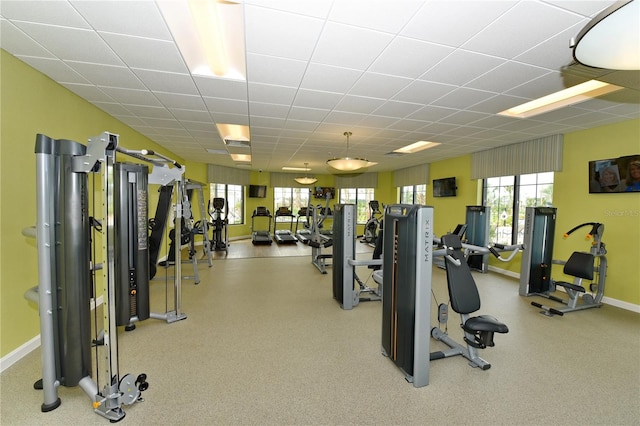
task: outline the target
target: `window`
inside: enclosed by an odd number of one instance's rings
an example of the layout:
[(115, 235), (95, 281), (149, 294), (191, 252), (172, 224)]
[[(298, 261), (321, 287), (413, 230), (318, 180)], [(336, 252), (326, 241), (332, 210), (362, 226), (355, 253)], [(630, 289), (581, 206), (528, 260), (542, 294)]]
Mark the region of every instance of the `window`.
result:
[[(300, 188), (274, 187), (274, 215), (279, 207), (289, 207), (293, 215), (297, 215), (299, 211), (302, 207), (307, 207), (309, 202), (310, 192), (309, 188)], [(278, 221), (288, 221), (291, 219), (282, 217), (283, 218), (277, 218)]]
[(356, 204), (357, 220), (357, 224), (365, 224), (369, 217), (369, 201), (374, 200), (374, 188), (345, 188), (340, 190), (339, 202), (342, 204)]
[(230, 225), (239, 224), (244, 224), (244, 187), (240, 185), (220, 184), (210, 183), (210, 194), (209, 213), (213, 213), (213, 198), (225, 198), (225, 209), (224, 213)]
[(400, 203), (405, 204), (417, 204), (426, 205), (426, 183), (421, 185), (405, 186), (401, 187), (400, 196)]
[(503, 244), (519, 244), (523, 243), (526, 207), (537, 206), (551, 206), (553, 191), (553, 172), (542, 173), (513, 176), (494, 177), (484, 180), (484, 205), (490, 207), (490, 241)]

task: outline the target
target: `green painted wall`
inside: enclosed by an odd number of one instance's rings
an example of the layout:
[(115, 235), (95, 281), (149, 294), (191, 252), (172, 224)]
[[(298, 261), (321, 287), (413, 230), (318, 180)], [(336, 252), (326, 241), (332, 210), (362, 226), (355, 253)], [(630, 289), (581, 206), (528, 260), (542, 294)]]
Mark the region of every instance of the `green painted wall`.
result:
[[(35, 156), (34, 151), (36, 134), (41, 133), (51, 137), (69, 139), (84, 143), (91, 137), (107, 131), (119, 134), (121, 146), (131, 149), (149, 148), (182, 161), (181, 159), (87, 102), (3, 50), (0, 50), (0, 115), (1, 119), (0, 142), (0, 181), (2, 185), (0, 195), (0, 318), (0, 356), (4, 356), (39, 334), (39, 320), (37, 306), (25, 300), (23, 296), (26, 290), (37, 285), (37, 255), (35, 241), (22, 236), (22, 228), (36, 225)], [(154, 211), (154, 200), (150, 198), (150, 210)]]
[(565, 259), (574, 251), (589, 251), (590, 243), (583, 238), (589, 228), (575, 232), (567, 239), (562, 238), (562, 234), (577, 225), (587, 222), (599, 222), (605, 225), (603, 240), (608, 251), (607, 259), (609, 264), (606, 285), (605, 296), (634, 304), (640, 306), (640, 193), (620, 193), (588, 194), (588, 161), (640, 154), (640, 119), (637, 119), (584, 131), (567, 134), (564, 139), (563, 170), (555, 174), (554, 183), (553, 205), (558, 208), (554, 246), (554, 258)]

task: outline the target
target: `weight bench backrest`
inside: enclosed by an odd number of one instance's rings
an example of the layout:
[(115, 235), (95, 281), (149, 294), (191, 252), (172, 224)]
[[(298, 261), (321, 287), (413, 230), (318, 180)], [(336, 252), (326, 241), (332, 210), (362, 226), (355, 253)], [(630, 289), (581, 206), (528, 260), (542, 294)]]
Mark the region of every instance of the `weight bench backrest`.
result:
[(469, 314), (480, 309), (480, 298), (477, 287), (473, 278), (462, 249), (461, 241), (459, 236), (455, 234), (447, 234), (442, 237), (442, 242), (447, 250), (447, 254), (461, 263), (458, 266), (445, 256), (446, 273), (449, 293), (452, 309), (459, 314)]
[(564, 274), (588, 280), (593, 280), (594, 270), (594, 255), (590, 253), (578, 252), (574, 252), (567, 261), (563, 269)]

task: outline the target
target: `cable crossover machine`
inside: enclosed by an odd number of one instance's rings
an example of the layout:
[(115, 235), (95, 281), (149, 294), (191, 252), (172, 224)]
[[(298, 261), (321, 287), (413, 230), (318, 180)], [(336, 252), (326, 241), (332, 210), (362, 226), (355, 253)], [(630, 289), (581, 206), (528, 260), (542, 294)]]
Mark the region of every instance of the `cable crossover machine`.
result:
[[(117, 326), (152, 317), (148, 300), (149, 271), (147, 211), (147, 181), (181, 182), (184, 167), (172, 159), (149, 150), (132, 151), (119, 147), (119, 135), (105, 132), (89, 139), (86, 146), (71, 140), (50, 138), (38, 133), (35, 143), (37, 215), (35, 233), (30, 227), (22, 231), (25, 236), (35, 237), (38, 254), (38, 286), (26, 292), (25, 297), (38, 304), (42, 355), (42, 379), (35, 382), (34, 387), (43, 391), (44, 401), (40, 409), (45, 413), (59, 407), (58, 386), (80, 386), (90, 398), (95, 412), (115, 423), (126, 416), (122, 407), (143, 400), (141, 393), (149, 387), (145, 374), (121, 374), (119, 370)], [(175, 283), (176, 311), (155, 316), (166, 320), (187, 318), (180, 310), (179, 278)], [(153, 165), (153, 171), (147, 180), (148, 166), (139, 164), (116, 163), (116, 151)], [(103, 313), (101, 321), (97, 313), (100, 301)], [(92, 337), (91, 322), (93, 309), (95, 328)], [(178, 203), (175, 216), (181, 217), (181, 207)], [(93, 191), (89, 197), (90, 175)]]

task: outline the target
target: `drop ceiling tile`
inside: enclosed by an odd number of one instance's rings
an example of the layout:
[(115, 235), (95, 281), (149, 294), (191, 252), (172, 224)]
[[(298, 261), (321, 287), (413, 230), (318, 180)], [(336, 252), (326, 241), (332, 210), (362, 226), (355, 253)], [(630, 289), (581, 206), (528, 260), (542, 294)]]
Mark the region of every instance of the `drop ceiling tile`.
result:
[(572, 12), (580, 14), (586, 17), (593, 17), (605, 8), (609, 7), (613, 2), (609, 1), (588, 0), (586, 1), (564, 0), (544, 0), (544, 2), (554, 5)]
[(310, 2), (302, 2), (294, 0), (245, 0), (244, 3), (248, 5), (252, 5), (265, 8), (269, 8), (281, 11), (319, 18), (326, 18), (332, 6), (331, 2), (320, 1)]
[(242, 100), (233, 100), (229, 99), (213, 98), (207, 97), (203, 98), (206, 105), (207, 110), (212, 113), (220, 113), (242, 115), (247, 116), (248, 112), (248, 105), (246, 101)]
[(425, 1), (419, 0), (404, 0), (400, 2), (391, 2), (383, 0), (376, 0), (372, 1), (368, 1), (365, 8), (361, 2), (352, 2), (346, 1), (334, 3), (328, 20), (346, 24), (396, 34), (403, 28), (407, 20), (411, 18), (418, 10)]
[(90, 82), (75, 71), (62, 61), (58, 59), (46, 58), (40, 58), (24, 56), (17, 56), (21, 60), (49, 77), (53, 80), (60, 83), (86, 84), (90, 84)]
[(180, 122), (174, 119), (168, 119), (148, 117), (141, 116), (139, 115), (143, 122), (148, 126), (157, 128), (160, 132), (160, 134), (165, 134), (165, 129), (173, 129), (184, 130), (184, 129)]
[(366, 70), (382, 52), (392, 39), (392, 35), (379, 32), (336, 23), (328, 22), (325, 26), (319, 39), (312, 58), (312, 62), (338, 66), (360, 70)]
[(470, 1), (436, 1), (434, 2), (427, 2), (424, 6), (403, 29), (401, 34), (405, 36), (450, 46), (459, 47), (516, 4), (516, 1), (494, 1), (490, 2)]
[(176, 119), (180, 121), (208, 122), (212, 122), (213, 120), (208, 111), (202, 111), (179, 109), (173, 108), (169, 108), (169, 110)]
[(117, 103), (99, 102), (91, 102), (96, 106), (110, 115), (115, 117), (120, 116), (126, 116), (132, 114), (125, 107)]
[(369, 69), (374, 72), (412, 78), (417, 78), (426, 72), (440, 61), (453, 52), (452, 48), (418, 40), (401, 37), (397, 37), (390, 43)]
[(359, 121), (367, 116), (364, 114), (360, 114), (348, 112), (332, 111), (327, 116), (324, 121), (326, 123), (342, 124), (349, 125), (359, 123)]
[(410, 115), (414, 113), (423, 107), (423, 105), (414, 103), (402, 102), (392, 100), (386, 102), (381, 106), (374, 111), (374, 114), (380, 116), (403, 118)]
[[(246, 114), (242, 115), (243, 114), (230, 114), (218, 112), (211, 112), (211, 116), (215, 123), (225, 124), (250, 125), (249, 119)], [(253, 127), (253, 119), (251, 124)]]
[(477, 103), (467, 108), (469, 110), (491, 114), (496, 114), (507, 109), (514, 107), (530, 100), (531, 99), (507, 95), (502, 94), (500, 95), (496, 95), (485, 100)]
[(171, 108), (200, 111), (206, 111), (207, 109), (202, 97), (193, 95), (185, 95), (181, 94), (160, 92), (156, 91), (154, 96), (167, 108)]
[(405, 119), (401, 119), (390, 125), (389, 128), (394, 130), (405, 131), (416, 131), (424, 127), (426, 123), (422, 121), (416, 120)]
[(463, 126), (467, 125), (483, 118), (491, 116), (485, 113), (469, 111), (460, 111), (439, 120), (440, 122), (452, 124), (457, 124)]
[(78, 62), (67, 61), (66, 64), (79, 74), (96, 86), (115, 87), (134, 89), (145, 89), (145, 87), (132, 71), (127, 68), (118, 66), (112, 66)]
[(384, 128), (393, 124), (399, 120), (393, 117), (374, 115), (368, 115), (361, 120), (358, 124), (360, 126), (374, 128)]
[(326, 116), (329, 112), (327, 109), (309, 108), (292, 106), (289, 111), (288, 118), (298, 120), (308, 121), (313, 120), (320, 122), (323, 121)]
[(249, 83), (249, 100), (252, 102), (258, 102), (279, 104), (286, 105), (290, 105), (296, 95), (297, 89), (290, 87), (277, 86), (253, 83)]
[(71, 1), (73, 6), (95, 30), (163, 40), (172, 40), (171, 34), (155, 2), (145, 1), (122, 1), (118, 2), (108, 1)]
[[(484, 53), (504, 58), (511, 59), (523, 52), (528, 50), (556, 34), (559, 27), (563, 28), (574, 25), (580, 21), (581, 17), (549, 5), (537, 2), (527, 1), (521, 1), (481, 31), (473, 38), (462, 46), (466, 49)], [(496, 43), (496, 40), (502, 40), (502, 43)]]
[(45, 24), (76, 28), (91, 29), (91, 27), (75, 9), (67, 1), (35, 1), (22, 0), (18, 1), (3, 1), (0, 13), (5, 17), (9, 19)]
[(296, 106), (313, 108), (328, 109), (333, 109), (342, 98), (342, 94), (301, 89), (297, 93), (293, 104)]
[(298, 87), (304, 75), (307, 63), (303, 61), (252, 54), (247, 54), (247, 75), (250, 76), (252, 82), (266, 84), (282, 86)]
[(450, 93), (456, 89), (456, 86), (418, 80), (416, 80), (408, 85), (394, 96), (393, 99), (399, 101), (425, 104), (429, 104), (438, 99)]
[[(503, 63), (502, 59), (487, 55), (472, 52), (459, 49), (453, 52), (424, 74), (420, 76), (420, 80), (424, 80), (434, 82), (462, 86), (490, 71)], [(475, 65), (472, 67), (467, 65), (471, 63)]]
[(495, 96), (494, 93), (472, 89), (464, 88), (460, 88), (453, 91), (431, 103), (434, 105), (451, 108), (461, 109), (465, 109), (473, 106), (474, 104), (479, 103)]
[[(114, 118), (118, 119), (119, 120), (125, 124), (133, 128), (138, 127), (144, 127), (145, 123), (140, 118), (130, 115), (131, 113), (128, 111), (126, 111), (126, 115), (113, 114)], [(96, 103), (96, 105), (100, 107), (101, 103)]]
[(268, 117), (287, 119), (290, 107), (285, 105), (272, 104), (255, 102), (252, 102), (248, 105), (252, 115)]
[(329, 91), (329, 92), (344, 93), (348, 92), (363, 72), (355, 70), (320, 64), (310, 63), (306, 69), (300, 87), (305, 89)]
[(93, 85), (89, 85), (69, 83), (61, 83), (61, 85), (79, 96), (84, 99), (90, 102), (102, 102), (113, 103), (114, 99), (110, 97), (101, 90)]
[(457, 110), (451, 108), (447, 108), (430, 105), (426, 105), (412, 114), (406, 117), (410, 119), (420, 120), (428, 122), (434, 122), (438, 121), (443, 118), (455, 113)]
[(123, 104), (129, 104), (161, 107), (162, 105), (153, 93), (147, 90), (129, 89), (114, 87), (106, 87), (100, 86), (100, 89), (116, 101)]
[(563, 31), (538, 44), (526, 51), (515, 56), (514, 60), (525, 63), (534, 65), (552, 70), (559, 70), (573, 62), (573, 50), (570, 46), (570, 39), (576, 36), (583, 27), (583, 23), (578, 23)]
[(187, 95), (198, 95), (198, 92), (191, 76), (187, 74), (180, 74), (140, 69), (133, 69), (136, 75), (150, 91), (158, 91), (172, 93), (177, 93)]
[(171, 114), (166, 108), (162, 107), (158, 107), (138, 105), (124, 105), (127, 109), (137, 116), (141, 118), (155, 118), (162, 119), (173, 120), (173, 116)]
[(0, 47), (15, 56), (19, 56), (23, 55), (29, 57), (50, 58), (55, 60), (55, 56), (41, 45), (27, 35), (21, 30), (17, 28), (14, 24), (4, 19), (0, 19)]
[(491, 92), (500, 93), (508, 91), (512, 88), (516, 87), (543, 76), (550, 72), (543, 68), (523, 64), (518, 62), (508, 61), (466, 84), (467, 87)]
[[(57, 57), (64, 60), (119, 66), (125, 65), (98, 34), (91, 30), (64, 27), (49, 25), (37, 24), (26, 22), (14, 22), (15, 25)], [(73, 39), (73, 43), (68, 42)]]
[(99, 33), (106, 42), (121, 59), (131, 68), (149, 69), (151, 70), (187, 74), (188, 70), (180, 53), (175, 44), (171, 41), (156, 40), (147, 38), (105, 33)]
[(214, 133), (218, 131), (216, 125), (213, 121), (208, 123), (204, 122), (199, 122), (187, 121), (181, 120), (180, 122), (184, 128), (188, 131), (201, 131)]
[(247, 96), (247, 83), (244, 81), (225, 79), (213, 77), (193, 76), (193, 79), (200, 94), (206, 97), (229, 98), (233, 99), (246, 100)]
[(405, 87), (413, 81), (413, 79), (369, 72), (364, 72), (349, 92), (349, 94), (354, 95), (386, 99), (393, 97), (399, 90)]
[(338, 103), (335, 107), (335, 111), (346, 111), (356, 113), (369, 114), (374, 112), (378, 108), (386, 102), (382, 99), (357, 96), (345, 95)]
[[(293, 59), (307, 60), (310, 58), (324, 24), (323, 20), (297, 14), (289, 13), (277, 10), (247, 5), (245, 9), (245, 23), (246, 48), (247, 52)], [(287, 43), (281, 43), (284, 39)]]

